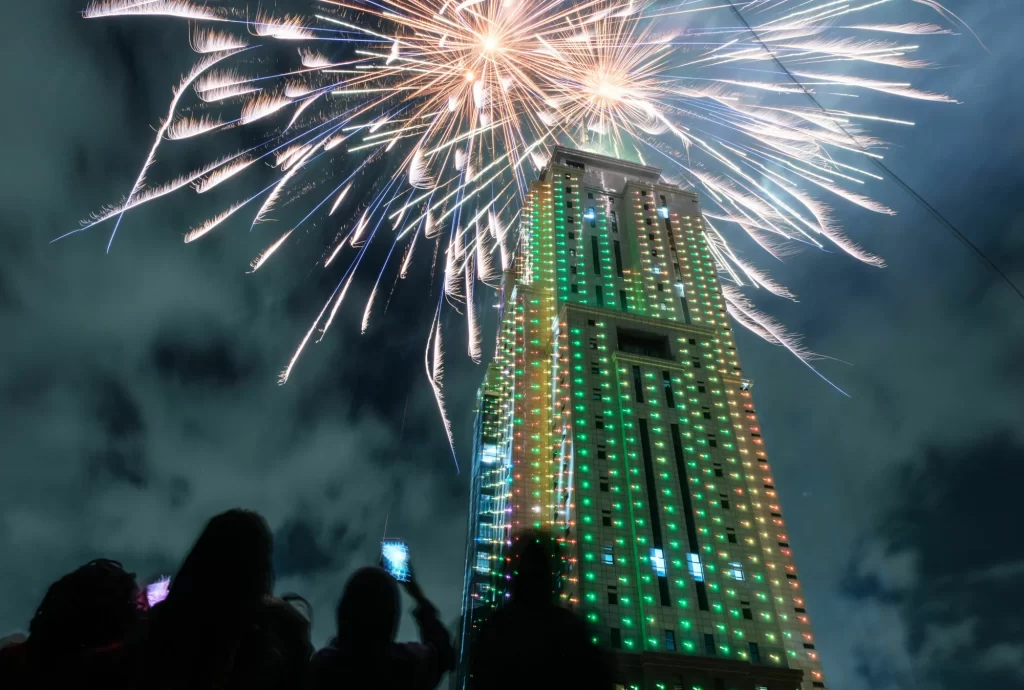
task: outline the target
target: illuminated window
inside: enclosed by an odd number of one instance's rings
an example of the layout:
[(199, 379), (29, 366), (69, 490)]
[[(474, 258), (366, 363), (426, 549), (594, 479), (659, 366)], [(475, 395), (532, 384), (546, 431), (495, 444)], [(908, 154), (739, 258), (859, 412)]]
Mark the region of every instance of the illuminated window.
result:
[(676, 647), (675, 644), (675, 640), (674, 631), (670, 630), (665, 630), (665, 647), (666, 651), (675, 651)]
[(725, 574), (739, 581), (744, 580), (744, 574), (742, 568), (742, 564), (739, 562), (728, 562), (728, 567)]
[(699, 555), (695, 553), (687, 553), (687, 563), (689, 571), (694, 580), (698, 582), (703, 582), (704, 579), (703, 568), (701, 564)]
[(650, 558), (652, 566), (658, 576), (664, 578), (667, 574), (666, 564), (665, 560), (663, 550), (659, 548), (652, 548), (650, 551)]
[(614, 558), (613, 547), (609, 546), (604, 546), (602, 554), (602, 563), (609, 565), (614, 565)]

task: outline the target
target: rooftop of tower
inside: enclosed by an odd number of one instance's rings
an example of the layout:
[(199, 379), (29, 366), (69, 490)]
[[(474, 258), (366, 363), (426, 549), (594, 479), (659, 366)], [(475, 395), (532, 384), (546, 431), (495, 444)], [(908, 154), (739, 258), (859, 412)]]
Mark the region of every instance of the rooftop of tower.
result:
[(662, 169), (635, 163), (590, 152), (582, 151), (561, 146), (556, 146), (552, 151), (550, 161), (557, 164), (570, 166), (574, 162), (592, 165), (606, 170), (613, 171), (643, 179), (647, 179), (654, 183), (661, 180)]
[(668, 188), (680, 192), (686, 192), (675, 184), (662, 179), (662, 170), (656, 167), (639, 164), (591, 152), (583, 151), (561, 146), (555, 146), (552, 151), (548, 165), (555, 165), (585, 169), (595, 169), (607, 173), (612, 173), (614, 178), (619, 180), (619, 184), (628, 180), (636, 182), (645, 182), (664, 188)]

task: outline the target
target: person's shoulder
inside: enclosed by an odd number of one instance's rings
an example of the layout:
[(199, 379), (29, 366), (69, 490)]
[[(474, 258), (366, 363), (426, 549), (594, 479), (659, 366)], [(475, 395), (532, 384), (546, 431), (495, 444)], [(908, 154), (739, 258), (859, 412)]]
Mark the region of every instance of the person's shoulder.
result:
[(28, 667), (28, 648), (25, 642), (9, 643), (0, 649), (0, 686), (15, 687), (13, 680), (21, 676)]
[(570, 638), (584, 639), (589, 643), (591, 636), (586, 623), (581, 617), (572, 611), (560, 607), (556, 607), (550, 612), (548, 623), (552, 632), (556, 631), (559, 636)]
[(326, 646), (317, 651), (312, 655), (312, 659), (315, 660), (325, 661), (333, 659), (339, 656), (339, 651), (335, 645), (335, 641), (331, 639)]
[(27, 636), (23, 633), (13, 633), (4, 637), (0, 638), (0, 652), (10, 647), (22, 644), (27, 641)]
[(342, 661), (338, 650), (329, 645), (315, 652), (310, 659), (307, 668), (307, 675), (310, 681), (310, 685), (316, 688), (331, 686), (331, 679), (338, 675), (346, 664)]
[(507, 635), (509, 630), (522, 626), (528, 617), (526, 613), (514, 605), (508, 605), (491, 611), (480, 623), (480, 638), (484, 640), (493, 637), (503, 638)]
[(550, 610), (550, 616), (553, 620), (564, 623), (578, 624), (582, 626), (584, 625), (583, 620), (578, 614), (566, 608), (560, 607), (552, 607)]
[(434, 650), (431, 646), (418, 642), (405, 642), (403, 643), (393, 643), (388, 650), (387, 655), (389, 661), (401, 664), (408, 662), (414, 662), (420, 660), (433, 654)]

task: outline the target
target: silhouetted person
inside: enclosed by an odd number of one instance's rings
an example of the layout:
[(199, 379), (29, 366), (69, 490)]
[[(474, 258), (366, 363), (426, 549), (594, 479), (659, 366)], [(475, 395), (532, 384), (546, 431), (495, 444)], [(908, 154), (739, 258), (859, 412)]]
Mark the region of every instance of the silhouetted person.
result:
[(144, 686), (161, 690), (268, 690), (297, 687), (311, 653), (308, 622), (290, 604), (270, 596), (273, 584), (271, 531), (258, 513), (236, 509), (218, 515), (209, 521), (172, 582), (167, 598), (152, 609), (147, 639)]
[(125, 572), (119, 562), (101, 559), (86, 564), (51, 585), (31, 621), (29, 637), (26, 641), (6, 646), (0, 651), (0, 687), (6, 690), (79, 687), (126, 688), (133, 682), (136, 642), (147, 605), (133, 574)]
[(337, 635), (326, 647), (314, 656), (310, 671), (309, 690), (431, 690), (437, 686), (443, 674), (454, 666), (454, 654), (448, 632), (437, 618), (437, 611), (424, 595), (413, 578), (403, 585), (418, 605), (414, 612), (420, 632), (421, 643), (395, 643), (401, 608), (401, 600), (398, 583), (382, 568), (369, 567), (358, 570), (348, 581), (336, 611)]
[(521, 536), (512, 556), (511, 600), (499, 608), (483, 623), (471, 659), (472, 689), (477, 690), (520, 690), (524, 688), (556, 688), (560, 690), (612, 690), (612, 678), (608, 656), (590, 640), (591, 636), (582, 620), (568, 610), (557, 606), (554, 597), (554, 585), (557, 575), (550, 536), (534, 533)]
[(20, 645), (27, 640), (27, 636), (22, 633), (13, 633), (0, 639), (0, 653), (4, 649), (10, 646)]

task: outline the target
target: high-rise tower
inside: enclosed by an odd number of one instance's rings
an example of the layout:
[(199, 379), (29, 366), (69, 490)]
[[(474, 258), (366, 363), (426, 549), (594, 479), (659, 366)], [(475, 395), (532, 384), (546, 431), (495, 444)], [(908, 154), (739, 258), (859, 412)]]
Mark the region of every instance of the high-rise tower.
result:
[(748, 381), (742, 377), (731, 324), (703, 232), (697, 195), (662, 181), (658, 169), (557, 147), (540, 179), (532, 184), (522, 212), (519, 257), (503, 280), (502, 312), (495, 356), (479, 394), (475, 436), (459, 685), (465, 688), (475, 631), (482, 617), (506, 597), (505, 555), (519, 534), (534, 527), (547, 530), (559, 539), (564, 562), (560, 600), (591, 623), (595, 641), (616, 651), (621, 685), (644, 690), (787, 690), (825, 687)]

